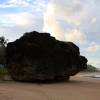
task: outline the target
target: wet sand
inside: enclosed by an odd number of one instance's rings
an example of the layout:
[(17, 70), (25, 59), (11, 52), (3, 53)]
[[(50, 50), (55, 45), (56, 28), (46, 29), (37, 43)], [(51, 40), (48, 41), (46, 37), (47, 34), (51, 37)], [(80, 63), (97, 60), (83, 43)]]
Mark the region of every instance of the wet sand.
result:
[(79, 75), (76, 76), (71, 78), (69, 82), (52, 83), (46, 84), (38, 83), (40, 84), (34, 83), (24, 83), (9, 81), (4, 82), (0, 82), (0, 100), (100, 100), (100, 80), (95, 79), (86, 77), (83, 77)]

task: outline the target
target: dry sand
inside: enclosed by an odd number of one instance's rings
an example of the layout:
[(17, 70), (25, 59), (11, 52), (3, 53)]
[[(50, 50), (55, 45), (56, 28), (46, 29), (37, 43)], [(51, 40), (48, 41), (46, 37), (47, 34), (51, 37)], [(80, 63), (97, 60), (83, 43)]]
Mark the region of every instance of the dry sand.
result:
[(76, 76), (71, 78), (70, 82), (54, 83), (48, 84), (44, 84), (28, 83), (11, 82), (0, 82), (0, 100), (100, 100), (100, 80), (98, 80), (90, 78), (80, 76)]

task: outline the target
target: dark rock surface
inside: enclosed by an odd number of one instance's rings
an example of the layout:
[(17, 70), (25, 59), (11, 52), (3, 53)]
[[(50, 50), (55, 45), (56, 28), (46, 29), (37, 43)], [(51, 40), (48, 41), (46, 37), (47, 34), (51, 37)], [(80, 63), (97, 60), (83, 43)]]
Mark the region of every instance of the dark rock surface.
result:
[(24, 34), (21, 38), (16, 40), (16, 41), (8, 43), (6, 51), (7, 57), (7, 67), (9, 72), (11, 76), (14, 80), (22, 81), (26, 81), (43, 80), (47, 80), (63, 78), (69, 78), (69, 76), (72, 76), (85, 69), (86, 69), (87, 65), (87, 60), (85, 57), (81, 56), (80, 55), (79, 49), (74, 43), (70, 42), (65, 42), (57, 40), (53, 37), (51, 37), (49, 33), (39, 33), (35, 31), (32, 32)]

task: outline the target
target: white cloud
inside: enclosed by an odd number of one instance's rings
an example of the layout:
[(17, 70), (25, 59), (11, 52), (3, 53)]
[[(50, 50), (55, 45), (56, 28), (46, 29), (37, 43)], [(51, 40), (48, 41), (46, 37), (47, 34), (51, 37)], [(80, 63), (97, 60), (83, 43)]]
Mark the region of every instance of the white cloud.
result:
[[(75, 42), (82, 43), (86, 41), (86, 38), (85, 33), (81, 32), (79, 28), (78, 30), (77, 27), (79, 27), (81, 23), (81, 22), (84, 18), (87, 13), (86, 10), (87, 7), (84, 4), (83, 6), (83, 2), (79, 2), (81, 1), (79, 0), (76, 2), (75, 0), (71, 0), (69, 3), (69, 0), (51, 0), (50, 5), (49, 3), (48, 8), (46, 14), (44, 16), (44, 29), (42, 30), (49, 32), (58, 39), (63, 40), (67, 41), (66, 40), (70, 41), (68, 40)], [(70, 26), (73, 26), (73, 28), (70, 28)]]
[(34, 18), (33, 14), (25, 12), (22, 13), (14, 14), (5, 15), (7, 16), (5, 17), (9, 17), (8, 18), (12, 23), (16, 23), (15, 24), (20, 26), (24, 26), (28, 25), (32, 23), (32, 19)]
[(50, 16), (44, 15), (45, 19), (43, 32), (44, 31), (51, 33), (51, 35), (57, 38), (57, 39), (64, 40), (64, 34), (60, 32), (62, 32), (62, 31), (60, 27), (61, 27), (58, 21), (57, 22), (53, 16), (52, 17)]
[(18, 5), (22, 4), (26, 5), (26, 0), (10, 0), (6, 3), (11, 4)]
[(28, 7), (30, 4), (25, 0), (7, 0), (9, 1), (2, 3), (4, 4), (0, 4), (0, 8), (13, 7), (19, 6), (24, 7)]
[(6, 37), (11, 41), (12, 41), (19, 37), (24, 33), (30, 31), (36, 30), (37, 31), (42, 31), (43, 25), (43, 18), (42, 16), (38, 16), (34, 14), (27, 12), (20, 12), (22, 13), (5, 14), (0, 16), (0, 20), (1, 18), (0, 22), (1, 26), (0, 27), (0, 31), (1, 35), (0, 33), (1, 37), (2, 35)]
[(26, 12), (20, 12), (22, 13), (17, 13), (13, 14), (15, 13), (11, 14), (5, 14), (0, 16), (1, 20), (0, 21), (2, 23), (1, 26), (4, 24), (7, 26), (11, 25), (9, 24), (16, 26), (14, 25), (25, 26), (31, 25), (34, 21), (35, 17), (36, 18), (33, 14)]
[(13, 7), (13, 5), (12, 5), (0, 4), (0, 8), (4, 8)]
[(93, 17), (91, 21), (92, 24), (96, 23), (97, 20), (96, 17)]
[(87, 39), (85, 34), (83, 33), (81, 33), (81, 31), (77, 29), (74, 29), (70, 31), (65, 35), (65, 40), (70, 41), (77, 43), (83, 44), (86, 43)]
[(1, 26), (0, 27), (5, 26), (3, 27), (17, 26), (31, 26), (31, 28), (34, 23), (35, 25), (33, 26), (43, 24), (43, 15), (39, 13), (37, 13), (33, 11), (34, 12), (26, 11), (27, 12), (22, 11), (24, 12), (21, 12), (17, 13), (19, 12), (15, 13), (17, 12), (13, 13), (9, 13), (5, 14), (5, 13), (0, 15), (0, 22)]
[[(5, 8), (18, 7), (15, 9), (19, 8), (17, 9), (23, 8), (20, 10), (25, 9), (26, 11), (30, 11), (41, 12), (45, 11), (46, 3), (47, 3), (46, 0), (6, 0), (8, 1), (4, 1), (4, 2), (0, 4), (0, 8)], [(26, 8), (27, 8), (27, 9), (26, 10)]]
[[(11, 41), (12, 41), (19, 37), (24, 33), (29, 31), (33, 31), (34, 30), (39, 31), (41, 32), (43, 28), (43, 15), (46, 5), (47, 1), (46, 3), (45, 0), (40, 1), (42, 0), (6, 0), (8, 1), (4, 1), (1, 5), (0, 3), (0, 8), (6, 8), (7, 10), (7, 7), (11, 7), (8, 9), (14, 9), (14, 10), (6, 12), (0, 12), (0, 33), (1, 33), (0, 35), (4, 35), (6, 37)], [(18, 12), (17, 10), (18, 8)], [(15, 9), (15, 13), (14, 11)], [(12, 8), (13, 7), (15, 8)]]
[(22, 6), (26, 7), (30, 5), (29, 4), (26, 0), (9, 0), (7, 3), (7, 4), (15, 6)]
[(95, 53), (99, 51), (100, 51), (100, 45), (94, 42), (92, 42), (87, 49), (88, 52)]

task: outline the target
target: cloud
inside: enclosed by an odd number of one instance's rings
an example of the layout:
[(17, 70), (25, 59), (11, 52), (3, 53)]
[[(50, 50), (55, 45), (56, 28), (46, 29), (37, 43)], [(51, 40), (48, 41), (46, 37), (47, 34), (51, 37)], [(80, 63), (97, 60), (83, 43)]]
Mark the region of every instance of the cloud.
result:
[(30, 4), (25, 0), (9, 0), (7, 3), (7, 4), (17, 6), (15, 5), (27, 6)]
[(32, 11), (37, 12), (41, 12), (45, 11), (45, 8), (48, 0), (9, 0), (5, 1), (2, 1), (0, 4), (0, 8), (3, 8), (1, 9), (6, 8), (17, 8), (15, 9), (16, 12), (16, 9), (18, 9), (22, 10), (22, 9), (26, 11)]
[(10, 22), (16, 25), (23, 26), (30, 25), (31, 24), (34, 17), (31, 13), (23, 12), (21, 13), (15, 14), (11, 14), (5, 15), (5, 18), (8, 18), (8, 22), (10, 19)]
[(95, 24), (97, 20), (95, 16), (93, 19), (92, 17), (91, 23), (94, 24)]
[(64, 36), (62, 35), (64, 35), (60, 27), (61, 27), (58, 21), (57, 22), (53, 16), (52, 17), (50, 16), (44, 15), (45, 18), (43, 31), (45, 31), (51, 33), (51, 35), (57, 38), (58, 39), (63, 40), (64, 38)]
[(68, 32), (67, 33), (65, 36), (65, 40), (70, 41), (77, 43), (80, 42), (78, 43), (83, 44), (87, 42), (87, 39), (85, 34), (83, 33), (81, 33), (81, 31), (77, 29), (74, 29)]
[(13, 7), (13, 5), (12, 5), (0, 4), (0, 8), (4, 8)]
[[(69, 0), (71, 1), (67, 0), (50, 0), (50, 4), (49, 2), (48, 7), (46, 13), (44, 15), (44, 29), (42, 30), (49, 32), (51, 32), (52, 35), (61, 40), (65, 40), (66, 41), (65, 35), (66, 37), (68, 33), (69, 32), (73, 30), (77, 30), (77, 28), (79, 32), (80, 31), (81, 34), (84, 34), (80, 36), (84, 36), (89, 38), (86, 39), (90, 39), (90, 37), (96, 41), (100, 41), (99, 39), (100, 33), (99, 35), (100, 31), (99, 25), (100, 21), (100, 13), (97, 12), (100, 10), (100, 2), (97, 1), (99, 0), (91, 0), (91, 3), (90, 0)], [(77, 37), (73, 37), (76, 38), (77, 40)], [(85, 42), (87, 42), (86, 40)]]
[(47, 32), (52, 32), (50, 33), (58, 39), (67, 41), (71, 41), (80, 43), (80, 44), (86, 41), (86, 36), (84, 32), (81, 32), (81, 30), (77, 28), (80, 26), (80, 25), (82, 21), (85, 17), (87, 13), (86, 10), (87, 6), (83, 4), (85, 3), (84, 2), (80, 2), (80, 0), (71, 0), (69, 3), (69, 0), (51, 0), (51, 2), (49, 3), (47, 11), (44, 16), (44, 28), (43, 30)]
[(13, 14), (15, 13), (11, 14), (4, 14), (0, 16), (1, 20), (0, 19), (1, 24), (2, 22), (1, 27), (4, 23), (4, 25), (9, 27), (10, 24), (14, 26), (16, 25), (17, 27), (17, 25), (20, 26), (32, 26), (30, 25), (35, 24), (33, 23), (37, 21), (38, 24), (38, 20), (43, 17), (41, 16), (39, 16), (39, 17), (35, 15), (31, 14), (33, 13), (25, 12), (20, 12), (22, 13), (17, 13)]
[(19, 6), (24, 7), (28, 7), (30, 5), (27, 0), (9, 0), (5, 2), (4, 1), (1, 5), (0, 3), (0, 8), (15, 7)]
[(26, 12), (20, 12), (22, 13), (5, 14), (0, 16), (0, 20), (1, 18), (0, 22), (1, 26), (0, 27), (0, 33), (1, 33), (0, 35), (4, 35), (6, 37), (11, 41), (12, 41), (19, 37), (24, 33), (30, 31), (36, 30), (38, 31), (42, 31), (43, 27), (43, 18), (42, 16), (38, 16), (34, 14), (34, 16), (32, 13)]
[(91, 43), (87, 49), (88, 52), (95, 53), (99, 51), (100, 51), (100, 45), (94, 42), (91, 42)]
[[(2, 8), (2, 11), (0, 11), (0, 33), (1, 37), (2, 35), (8, 38), (10, 42), (11, 41), (12, 41), (18, 38), (24, 33), (29, 31), (33, 31), (34, 30), (39, 31), (41, 32), (43, 28), (43, 15), (46, 5), (46, 0), (41, 0), (43, 1), (39, 0), (8, 0), (0, 2), (1, 4), (0, 3), (0, 8)], [(9, 10), (7, 9), (9, 6)], [(6, 12), (5, 10), (6, 8)]]

